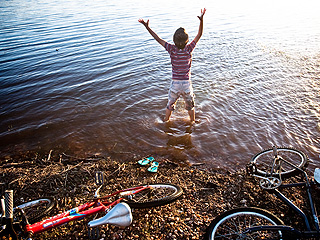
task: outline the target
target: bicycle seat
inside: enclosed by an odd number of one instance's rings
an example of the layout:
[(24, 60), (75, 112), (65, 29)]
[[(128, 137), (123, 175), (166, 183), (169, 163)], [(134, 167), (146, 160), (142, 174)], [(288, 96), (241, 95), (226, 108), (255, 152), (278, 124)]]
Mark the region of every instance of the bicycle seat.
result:
[(132, 215), (131, 210), (128, 204), (126, 203), (119, 203), (110, 210), (105, 216), (95, 220), (90, 221), (88, 225), (90, 227), (95, 227), (100, 225), (109, 224), (117, 226), (125, 227), (130, 225), (132, 222)]
[(320, 184), (320, 168), (316, 168), (314, 172), (314, 178), (317, 183)]

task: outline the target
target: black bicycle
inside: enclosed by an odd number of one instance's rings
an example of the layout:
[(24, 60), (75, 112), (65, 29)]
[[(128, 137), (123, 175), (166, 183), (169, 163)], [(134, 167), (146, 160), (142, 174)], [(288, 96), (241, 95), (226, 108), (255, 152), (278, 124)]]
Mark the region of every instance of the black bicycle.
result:
[[(319, 220), (313, 199), (311, 193), (313, 185), (320, 185), (320, 168), (315, 170), (314, 180), (309, 178), (305, 170), (304, 170), (308, 162), (308, 157), (301, 151), (291, 148), (278, 148), (274, 147), (263, 151), (255, 155), (247, 166), (247, 173), (250, 175), (260, 179), (259, 184), (262, 188), (270, 192), (280, 199), (293, 210), (298, 215), (304, 220), (304, 226), (303, 230), (299, 230), (291, 226), (284, 225), (283, 221), (273, 214), (264, 209), (251, 207), (243, 208), (238, 208), (227, 211), (220, 215), (212, 221), (206, 232), (205, 239), (285, 239), (305, 239), (309, 238), (320, 239), (320, 233)], [(281, 193), (279, 189), (289, 188), (294, 187), (304, 187), (308, 199), (311, 214), (304, 212), (300, 209)], [(298, 175), (301, 174), (303, 181), (288, 184), (284, 184), (282, 180), (287, 177)]]

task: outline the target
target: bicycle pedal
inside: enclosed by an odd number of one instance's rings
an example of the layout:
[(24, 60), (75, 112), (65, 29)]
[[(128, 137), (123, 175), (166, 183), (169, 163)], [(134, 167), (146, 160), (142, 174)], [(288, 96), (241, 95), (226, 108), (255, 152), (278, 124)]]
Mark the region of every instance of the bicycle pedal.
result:
[(99, 227), (95, 227), (93, 228), (89, 228), (88, 231), (88, 238), (91, 240), (99, 240), (100, 238), (100, 232)]
[(99, 171), (95, 173), (95, 181), (96, 185), (103, 185), (104, 181), (104, 177), (103, 172)]

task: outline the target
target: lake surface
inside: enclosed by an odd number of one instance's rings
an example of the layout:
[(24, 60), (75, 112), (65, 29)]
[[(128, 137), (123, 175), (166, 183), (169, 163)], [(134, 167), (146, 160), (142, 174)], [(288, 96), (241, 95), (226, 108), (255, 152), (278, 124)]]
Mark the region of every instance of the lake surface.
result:
[[(273, 145), (294, 147), (308, 153), (312, 168), (320, 165), (320, 26), (319, 1), (185, 1), (182, 7), (178, 1), (130, 0), (93, 0), (89, 1), (63, 0), (1, 0), (0, 5), (0, 148), (2, 156), (30, 150), (46, 152), (63, 152), (73, 155), (128, 153), (144, 156), (167, 157), (173, 161), (186, 163), (203, 162), (212, 166), (232, 170), (244, 167), (254, 154)], [(163, 123), (171, 72), (170, 58), (167, 52), (155, 41), (138, 21), (139, 18), (150, 19), (150, 26), (162, 38), (171, 43), (174, 31), (181, 26), (186, 28), (191, 40), (196, 36), (199, 23), (198, 16), (202, 7), (208, 8), (204, 20), (204, 33), (193, 54), (192, 78), (196, 99), (196, 124), (190, 127), (183, 101), (179, 101), (170, 123)]]

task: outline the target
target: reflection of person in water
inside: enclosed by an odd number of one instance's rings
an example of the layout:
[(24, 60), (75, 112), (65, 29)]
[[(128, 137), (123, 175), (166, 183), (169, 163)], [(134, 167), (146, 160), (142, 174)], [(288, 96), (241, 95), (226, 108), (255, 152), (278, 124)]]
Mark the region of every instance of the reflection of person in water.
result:
[(167, 147), (175, 147), (183, 149), (191, 149), (193, 146), (191, 138), (191, 134), (185, 134), (181, 136), (176, 136), (172, 135), (168, 137)]

